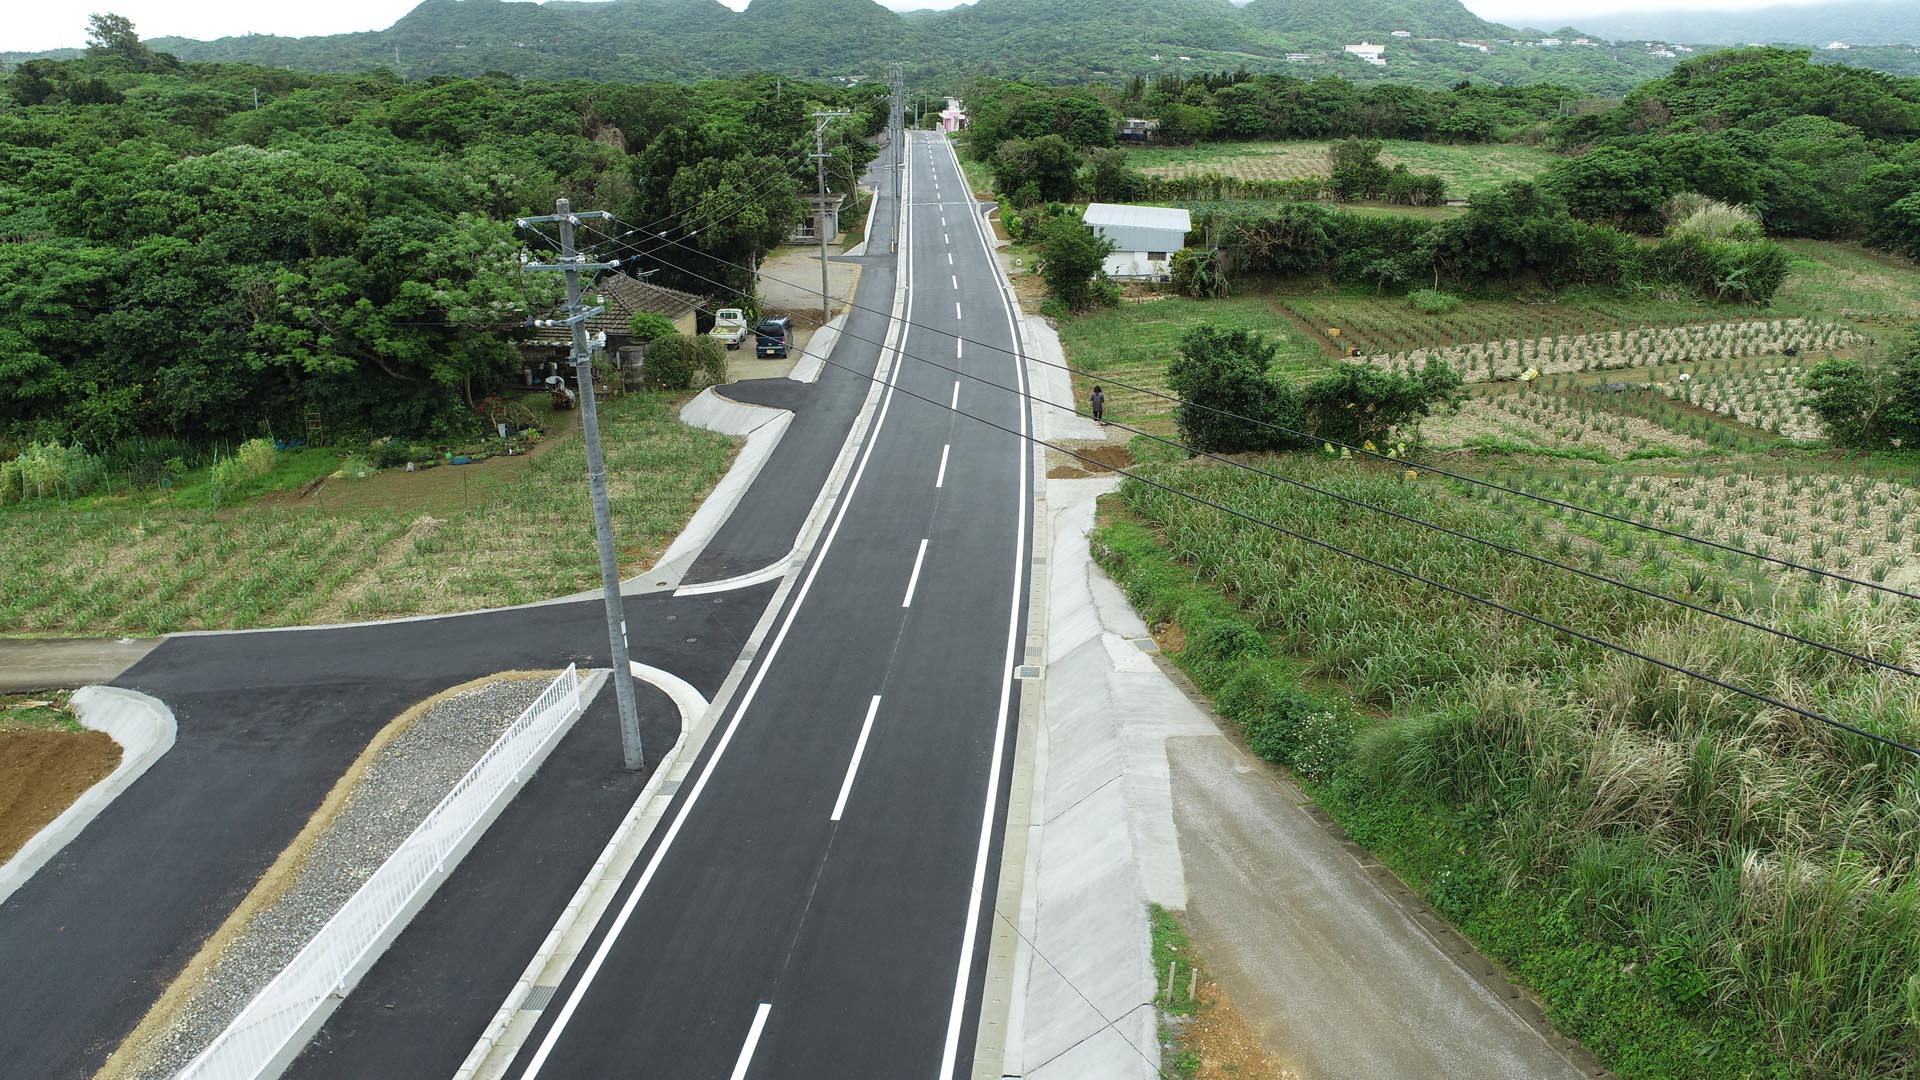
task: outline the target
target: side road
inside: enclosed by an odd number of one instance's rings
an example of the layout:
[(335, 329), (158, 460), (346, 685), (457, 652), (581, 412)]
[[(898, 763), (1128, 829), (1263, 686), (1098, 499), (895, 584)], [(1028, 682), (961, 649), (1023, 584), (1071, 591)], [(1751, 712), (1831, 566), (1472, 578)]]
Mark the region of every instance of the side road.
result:
[(1029, 945), (1016, 970), (1006, 1074), (1030, 1076), (1157, 1076), (1145, 904), (1183, 909), (1195, 946), (1276, 1059), (1311, 1080), (1393, 1077), (1555, 1080), (1604, 1075), (1582, 1048), (1551, 1031), (1534, 1005), (1362, 850), (1314, 812), (1305, 794), (1226, 735), (1205, 704), (1159, 655), (1145, 626), (1087, 550), (1096, 497), (1116, 484), (1110, 480), (1052, 480), (1046, 492), (1053, 537), (1046, 702), (1021, 926)]

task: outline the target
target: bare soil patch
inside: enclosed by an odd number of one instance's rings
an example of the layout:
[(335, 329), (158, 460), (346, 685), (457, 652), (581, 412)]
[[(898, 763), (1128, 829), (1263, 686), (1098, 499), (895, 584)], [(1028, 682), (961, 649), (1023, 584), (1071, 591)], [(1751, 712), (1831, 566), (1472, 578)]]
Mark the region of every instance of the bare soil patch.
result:
[[(0, 864), (8, 860), (37, 833), (67, 809), (79, 796), (118, 766), (122, 748), (104, 732), (76, 728), (65, 708), (64, 697), (49, 697), (0, 699)], [(64, 713), (64, 721), (50, 725), (37, 718), (46, 713)]]
[(1078, 479), (1111, 475), (1114, 470), (1129, 468), (1136, 462), (1126, 445), (1115, 443), (1068, 445), (1074, 454), (1063, 453), (1058, 450), (1048, 450), (1048, 479)]
[(1301, 1080), (1300, 1074), (1280, 1064), (1267, 1051), (1256, 1032), (1240, 1013), (1219, 985), (1205, 976), (1203, 967), (1195, 994), (1197, 1010), (1182, 1032), (1182, 1046), (1199, 1058), (1192, 1075), (1195, 1080)]

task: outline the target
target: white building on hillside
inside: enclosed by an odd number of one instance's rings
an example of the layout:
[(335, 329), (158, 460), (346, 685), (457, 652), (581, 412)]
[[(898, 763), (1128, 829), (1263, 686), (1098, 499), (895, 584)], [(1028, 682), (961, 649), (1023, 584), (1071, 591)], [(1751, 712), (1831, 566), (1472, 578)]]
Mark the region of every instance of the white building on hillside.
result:
[(1186, 246), (1186, 237), (1192, 228), (1189, 210), (1116, 204), (1092, 203), (1087, 207), (1083, 221), (1097, 235), (1113, 241), (1116, 249), (1107, 257), (1104, 269), (1114, 279), (1164, 280), (1170, 275), (1172, 255)]
[(1385, 45), (1374, 45), (1363, 40), (1361, 43), (1344, 47), (1346, 53), (1351, 54), (1374, 66), (1386, 66), (1387, 62), (1384, 56), (1386, 49)]

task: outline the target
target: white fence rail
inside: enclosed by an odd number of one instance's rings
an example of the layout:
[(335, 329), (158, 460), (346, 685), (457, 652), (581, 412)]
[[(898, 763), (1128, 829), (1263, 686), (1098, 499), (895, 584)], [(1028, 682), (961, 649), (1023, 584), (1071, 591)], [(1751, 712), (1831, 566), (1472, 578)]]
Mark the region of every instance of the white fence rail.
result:
[(488, 818), (498, 796), (524, 778), (522, 772), (559, 728), (580, 706), (581, 681), (574, 665), (569, 665), (500, 737), (315, 936), (206, 1049), (176, 1075), (176, 1080), (250, 1080), (284, 1064), (312, 1032), (303, 1029), (318, 1017), (329, 998), (344, 997), (395, 930), (394, 922), (417, 907), (439, 882), (450, 858), (463, 851), (477, 825)]

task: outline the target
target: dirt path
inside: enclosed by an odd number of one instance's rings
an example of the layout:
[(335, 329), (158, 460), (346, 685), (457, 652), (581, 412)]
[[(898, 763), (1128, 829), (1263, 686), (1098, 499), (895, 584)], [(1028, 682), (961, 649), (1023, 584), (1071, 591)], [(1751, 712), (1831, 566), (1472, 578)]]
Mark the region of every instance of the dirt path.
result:
[(1569, 1080), (1594, 1074), (1564, 1057), (1567, 1040), (1535, 1028), (1524, 1000), (1451, 930), (1434, 933), (1410, 914), (1366, 852), (1341, 839), (1308, 812), (1304, 795), (1238, 745), (1223, 736), (1168, 739), (1174, 813), (1189, 895), (1184, 922), (1211, 975), (1267, 1046), (1304, 1080), (1376, 1080), (1381, 1077), (1475, 1080), (1491, 1077)]

